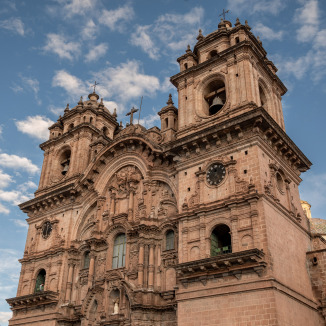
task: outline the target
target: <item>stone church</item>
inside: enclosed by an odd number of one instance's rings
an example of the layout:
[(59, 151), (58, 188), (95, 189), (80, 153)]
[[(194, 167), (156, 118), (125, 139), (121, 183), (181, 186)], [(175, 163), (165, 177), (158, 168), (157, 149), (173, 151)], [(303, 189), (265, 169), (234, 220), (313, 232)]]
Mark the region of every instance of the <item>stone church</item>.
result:
[(276, 74), (277, 68), (268, 58), (260, 40), (253, 35), (247, 22), (241, 24), (238, 18), (234, 26), (228, 20), (221, 20), (216, 30), (205, 36), (199, 31), (196, 44), (177, 59), (181, 70), (169, 79), (179, 93), (176, 107), (170, 94), (165, 106), (158, 112), (162, 127), (145, 128), (134, 121), (135, 108), (130, 111), (130, 121), (125, 128), (117, 122), (117, 113), (109, 111), (94, 90), (84, 102), (82, 98), (74, 108), (65, 108), (64, 115), (50, 127), (49, 140), (39, 145), (45, 154), (39, 185), (34, 198), (19, 206), (27, 214), (29, 227), (16, 297), (7, 300), (13, 312), (9, 325), (62, 326), (116, 325), (135, 326), (182, 326), (213, 325), (232, 326), (265, 325), (320, 326), (326, 323), (326, 240), (317, 233), (312, 233), (309, 221), (301, 205), (298, 187), (301, 181), (300, 175), (309, 169), (311, 163), (285, 132), (281, 100), (287, 89)]

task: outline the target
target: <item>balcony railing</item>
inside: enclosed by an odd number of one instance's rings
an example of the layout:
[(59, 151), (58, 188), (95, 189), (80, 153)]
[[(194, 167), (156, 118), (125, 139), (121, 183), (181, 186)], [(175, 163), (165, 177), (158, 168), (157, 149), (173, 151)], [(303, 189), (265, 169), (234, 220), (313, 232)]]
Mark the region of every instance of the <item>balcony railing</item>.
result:
[(229, 246), (225, 246), (217, 248), (212, 249), (211, 252), (211, 256), (216, 256), (229, 253), (232, 253), (232, 248), (230, 244)]

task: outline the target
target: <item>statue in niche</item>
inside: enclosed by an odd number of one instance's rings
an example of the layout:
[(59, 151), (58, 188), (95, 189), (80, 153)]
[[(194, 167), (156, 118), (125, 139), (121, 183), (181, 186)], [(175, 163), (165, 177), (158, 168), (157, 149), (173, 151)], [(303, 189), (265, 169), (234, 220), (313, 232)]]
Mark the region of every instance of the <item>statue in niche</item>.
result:
[(119, 314), (119, 299), (118, 297), (115, 301), (114, 299), (114, 308), (113, 315)]

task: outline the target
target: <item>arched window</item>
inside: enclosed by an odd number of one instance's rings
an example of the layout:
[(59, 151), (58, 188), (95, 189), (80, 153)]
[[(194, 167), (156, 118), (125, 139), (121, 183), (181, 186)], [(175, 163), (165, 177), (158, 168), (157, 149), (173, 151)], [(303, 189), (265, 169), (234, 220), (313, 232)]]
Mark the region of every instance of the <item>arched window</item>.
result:
[(120, 234), (115, 238), (114, 243), (113, 256), (112, 267), (113, 269), (120, 268), (125, 266), (126, 243), (126, 235), (124, 234)]
[(41, 269), (38, 274), (38, 275), (36, 279), (35, 288), (34, 292), (36, 293), (39, 292), (44, 291), (44, 286), (45, 282), (46, 272), (44, 269)]
[(168, 126), (168, 118), (165, 118), (165, 127), (167, 130)]
[(93, 119), (93, 117), (90, 117), (90, 123), (92, 123)]
[(184, 67), (185, 70), (188, 69), (188, 64), (186, 63), (185, 62)]
[(74, 128), (74, 124), (72, 123), (68, 126), (68, 130), (70, 130)]
[(239, 37), (235, 37), (235, 43), (238, 44), (240, 42)]
[(174, 249), (174, 231), (171, 230), (166, 233), (166, 250), (170, 250)]
[(230, 230), (228, 226), (224, 224), (219, 224), (221, 225), (216, 226), (211, 235), (211, 256), (216, 256), (221, 254), (230, 253), (232, 252)]
[(88, 251), (87, 250), (84, 254), (83, 267), (84, 269), (89, 268), (90, 262), (90, 252)]

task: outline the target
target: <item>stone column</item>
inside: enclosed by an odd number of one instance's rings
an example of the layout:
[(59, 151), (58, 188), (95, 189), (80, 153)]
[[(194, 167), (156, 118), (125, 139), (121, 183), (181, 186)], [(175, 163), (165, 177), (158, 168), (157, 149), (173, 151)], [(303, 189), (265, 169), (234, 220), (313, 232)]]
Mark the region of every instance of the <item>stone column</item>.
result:
[(88, 284), (88, 288), (90, 288), (91, 287), (93, 283), (94, 273), (95, 261), (95, 257), (94, 253), (90, 253), (90, 263), (89, 267)]
[(148, 287), (151, 289), (153, 289), (154, 281), (154, 246), (155, 248), (154, 244), (151, 244), (149, 247), (149, 259), (148, 276)]
[(130, 250), (130, 245), (128, 241), (126, 244), (126, 249), (125, 262), (125, 266), (128, 271), (129, 266), (129, 262)]
[(132, 189), (129, 194), (128, 212), (128, 221), (133, 221), (133, 212), (134, 196), (134, 192)]
[(143, 276), (144, 270), (143, 272), (144, 266), (144, 244), (140, 244), (139, 250), (139, 254), (138, 271), (138, 285), (139, 287), (143, 287)]
[(156, 285), (158, 290), (160, 291), (161, 287), (161, 273), (160, 269), (161, 261), (161, 250), (160, 246), (156, 246), (156, 255), (157, 259), (156, 270)]
[(73, 279), (74, 265), (73, 263), (69, 263), (68, 276), (67, 284), (66, 289), (66, 295), (65, 300), (66, 302), (70, 302), (71, 298), (72, 287)]

